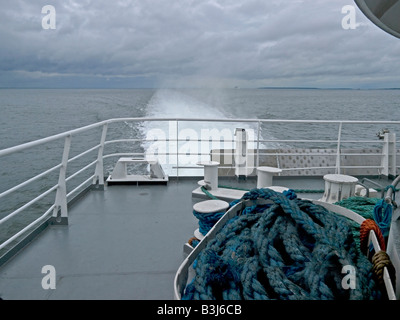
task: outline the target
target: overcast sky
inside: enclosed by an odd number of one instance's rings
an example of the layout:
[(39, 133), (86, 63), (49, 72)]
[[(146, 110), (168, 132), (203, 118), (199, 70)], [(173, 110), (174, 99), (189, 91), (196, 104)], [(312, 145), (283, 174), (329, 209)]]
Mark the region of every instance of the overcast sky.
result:
[[(44, 0), (0, 0), (0, 87), (122, 87), (230, 87), (291, 86), (370, 88), (391, 87), (400, 87), (400, 40), (386, 33), (374, 25), (364, 16), (352, 0), (130, 0)], [(346, 15), (341, 12), (344, 5), (353, 5), (356, 10), (356, 29), (344, 29), (341, 22)], [(56, 11), (56, 29), (43, 29), (42, 20), (47, 16), (41, 12), (44, 5), (52, 5)]]

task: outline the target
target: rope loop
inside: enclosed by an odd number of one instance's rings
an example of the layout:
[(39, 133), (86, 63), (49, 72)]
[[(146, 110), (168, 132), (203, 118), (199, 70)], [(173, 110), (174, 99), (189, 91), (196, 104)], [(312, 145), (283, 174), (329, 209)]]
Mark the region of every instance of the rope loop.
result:
[(396, 284), (396, 272), (388, 254), (384, 251), (378, 251), (373, 255), (372, 260), (373, 266), (372, 270), (376, 281), (379, 286), (384, 287), (384, 267), (386, 267), (389, 273), (392, 284)]
[(369, 248), (368, 244), (369, 234), (372, 229), (375, 233), (377, 237), (381, 250), (386, 250), (385, 241), (382, 233), (379, 227), (374, 220), (370, 219), (365, 219), (361, 225), (360, 228), (360, 247), (361, 251), (365, 254), (367, 254)]
[(199, 238), (193, 237), (188, 240), (188, 244), (194, 248), (195, 247), (200, 243), (200, 240), (198, 239)]
[(389, 204), (383, 199), (382, 199), (375, 205), (373, 213), (374, 219), (378, 225), (381, 230), (384, 237), (387, 237), (389, 232), (392, 216), (393, 209), (391, 204)]
[(201, 234), (206, 235), (220, 218), (226, 213), (224, 212), (218, 212), (204, 213), (200, 213), (194, 210), (193, 209), (193, 214), (199, 221), (199, 230)]

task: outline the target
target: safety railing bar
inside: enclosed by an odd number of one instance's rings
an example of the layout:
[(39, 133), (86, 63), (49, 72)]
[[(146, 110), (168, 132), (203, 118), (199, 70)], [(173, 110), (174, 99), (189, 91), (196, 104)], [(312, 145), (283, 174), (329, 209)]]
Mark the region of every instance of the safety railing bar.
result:
[[(305, 170), (326, 169), (333, 169), (336, 167), (334, 166), (328, 166), (324, 167), (312, 167), (292, 168), (279, 168), (284, 171)], [(349, 169), (380, 169), (384, 167), (380, 166), (342, 166), (342, 168)], [(188, 165), (190, 166), (175, 166), (172, 168), (177, 168), (196, 169), (205, 169), (202, 167), (192, 166)], [(230, 165), (232, 166), (226, 165), (221, 165), (217, 167), (220, 169), (229, 169), (234, 168), (234, 164)], [(258, 167), (256, 166), (248, 166), (246, 167), (250, 169), (254, 169)]]
[(0, 220), (0, 225), (29, 207), (49, 194), (57, 189), (58, 185), (53, 186), (53, 187), (42, 193), (38, 196), (25, 204), (21, 207), (9, 214)]
[(342, 140), (342, 143), (375, 143), (382, 144), (385, 142), (382, 140)]
[(341, 166), (341, 168), (350, 169), (377, 169), (381, 169), (385, 167), (383, 166), (379, 165), (381, 166)]
[(100, 145), (101, 144), (97, 145), (77, 155), (68, 160), (68, 163), (70, 163), (76, 160), (93, 151), (99, 149)]
[(382, 156), (382, 154), (380, 153), (341, 153), (341, 156)]
[(41, 216), (25, 227), (13, 236), (8, 239), (0, 245), (0, 250), (7, 246), (10, 243), (22, 235), (28, 230), (39, 222), (43, 220), (48, 216), (55, 207), (54, 203), (45, 213)]
[[(107, 145), (115, 143), (130, 142), (140, 142), (151, 141), (155, 141), (153, 140), (137, 139), (114, 139), (116, 140), (111, 140), (105, 141), (105, 143), (103, 144)], [(156, 141), (158, 141), (157, 139)]]
[[(109, 140), (104, 143), (107, 144), (127, 142), (177, 142), (223, 142), (227, 142), (231, 143), (236, 142), (236, 140), (226, 139), (171, 139), (165, 138), (167, 139), (125, 139)], [(258, 141), (256, 140), (250, 140), (250, 139), (246, 141), (252, 143), (254, 143)]]
[(67, 182), (74, 178), (81, 173), (97, 163), (97, 160), (96, 160), (92, 162), (87, 165), (65, 179), (66, 181)]
[[(170, 139), (126, 139), (110, 140), (105, 142), (105, 144), (121, 143), (126, 142), (124, 143), (131, 142), (212, 142), (229, 143), (233, 143), (237, 140), (225, 139)], [(337, 140), (296, 140), (272, 139), (264, 140), (266, 139), (258, 140), (252, 140), (250, 139), (246, 141), (249, 143), (299, 143), (337, 143)], [(382, 143), (381, 141), (375, 140), (367, 140), (369, 141), (361, 140), (346, 140), (341, 142), (342, 144), (349, 143)]]
[(265, 143), (306, 143), (334, 143), (338, 141), (334, 140), (303, 140), (283, 139), (262, 139), (258, 142)]
[(91, 181), (94, 177), (94, 175), (93, 175), (87, 179), (79, 185), (72, 190), (67, 194), (67, 197), (69, 197), (74, 193), (78, 191), (80, 189), (86, 184)]
[[(181, 152), (177, 154), (183, 156), (193, 156), (202, 155), (207, 156), (211, 155), (215, 156), (222, 155), (227, 155), (231, 156), (236, 154), (232, 152), (223, 152), (225, 153), (217, 152), (213, 152), (210, 154), (209, 152), (205, 153), (193, 152), (189, 153), (183, 153)], [(260, 155), (279, 156), (285, 155), (286, 156), (300, 155), (304, 155), (304, 153), (280, 153), (273, 152), (269, 153), (260, 153)], [(106, 158), (114, 156), (133, 155), (146, 155), (146, 153), (116, 153), (114, 154), (104, 155), (103, 158)], [(322, 153), (308, 154), (307, 152), (307, 155), (318, 156), (335, 156), (336, 158), (336, 154), (330, 153)], [(168, 156), (177, 156), (176, 152), (167, 153), (163, 153), (157, 152), (157, 155)], [(255, 156), (257, 155), (256, 151), (255, 153), (248, 152), (247, 155), (250, 156)], [(349, 153), (351, 154), (341, 154), (344, 155), (356, 155), (358, 154), (353, 154)], [(362, 155), (370, 155), (368, 154), (359, 154)], [(369, 154), (374, 156), (377, 154)]]
[[(336, 157), (337, 155), (333, 153), (301, 153), (297, 152), (289, 153), (283, 153), (277, 152), (271, 151), (273, 152), (262, 152), (258, 153), (261, 155), (270, 156), (305, 156), (303, 155), (312, 156), (319, 156), (324, 157), (328, 156), (332, 157)], [(379, 153), (341, 153), (341, 156), (383, 156)], [(231, 152), (212, 152), (212, 155), (235, 155), (235, 153)], [(258, 154), (256, 153), (247, 153), (247, 155), (252, 155), (254, 156)], [(196, 152), (192, 154), (196, 155)]]
[(111, 154), (103, 155), (103, 159), (119, 156), (144, 156), (147, 154), (145, 153), (115, 153)]
[[(303, 140), (283, 139), (262, 139), (258, 142), (283, 142), (288, 143), (292, 142), (297, 143), (337, 143), (337, 140), (307, 140), (303, 139)], [(375, 143), (382, 144), (383, 142), (384, 141), (376, 140), (342, 140), (342, 143)]]
[(93, 129), (100, 127), (107, 123), (126, 122), (166, 122), (170, 121), (187, 122), (213, 122), (236, 123), (234, 122), (243, 123), (255, 123), (259, 122), (264, 123), (303, 123), (310, 124), (314, 123), (329, 124), (336, 124), (340, 123), (347, 124), (391, 124), (396, 125), (400, 124), (400, 121), (375, 121), (353, 120), (300, 120), (278, 119), (209, 119), (201, 118), (197, 119), (189, 118), (114, 118), (89, 125), (65, 132), (16, 146), (0, 150), (0, 157), (12, 153), (22, 151), (35, 146), (67, 137), (69, 135), (73, 135)]
[[(271, 152), (269, 153), (260, 153), (260, 155), (281, 156), (305, 156), (303, 155), (312, 156), (319, 156), (323, 157), (328, 156), (334, 157), (332, 156), (338, 156), (334, 153), (301, 153), (297, 152), (289, 153)], [(379, 153), (341, 153), (341, 156), (383, 156)], [(235, 153), (218, 153), (221, 154), (227, 154), (232, 155)], [(213, 155), (215, 154), (219, 154), (217, 153), (213, 153)]]
[(220, 122), (233, 123), (238, 122), (255, 123), (259, 122), (266, 123), (294, 123), (331, 124), (338, 124), (340, 123), (349, 124), (400, 124), (400, 121), (390, 121), (376, 120), (372, 121), (364, 120), (314, 120), (280, 119), (258, 119), (224, 118), (225, 119), (217, 118), (114, 118), (102, 122), (102, 123), (129, 122), (166, 122), (170, 121), (189, 122)]
[[(263, 155), (268, 156), (266, 155), (273, 156), (303, 156), (306, 154), (304, 153), (295, 152), (291, 153), (282, 153), (273, 151), (269, 153), (265, 152), (260, 153), (260, 155)], [(307, 153), (307, 156), (335, 156), (336, 158), (336, 154), (332, 153)]]
[[(171, 139), (165, 138), (167, 139), (123, 139), (109, 140), (104, 143), (107, 144), (127, 142), (177, 142), (175, 141), (182, 142), (220, 142), (233, 143), (237, 140), (227, 139)], [(308, 140), (278, 139), (266, 139), (254, 140), (250, 139), (246, 141), (250, 143), (258, 143), (256, 142), (264, 143), (276, 143), (280, 142), (291, 143), (337, 143), (337, 140)], [(343, 140), (342, 143), (378, 143), (380, 144), (384, 142), (377, 140)]]
[(97, 123), (82, 127), (72, 130), (58, 134), (47, 137), (29, 142), (12, 147), (1, 150), (0, 151), (0, 157), (13, 153), (23, 151), (27, 149), (47, 143), (62, 139), (67, 137), (73, 135), (90, 130), (95, 128), (100, 127), (105, 123), (108, 121), (103, 121)]
[(58, 169), (62, 166), (62, 164), (58, 164), (58, 165), (43, 172), (21, 183), (7, 190), (0, 194), (0, 199), (9, 194), (20, 189), (21, 188), (41, 178)]
[[(306, 170), (325, 169), (334, 169), (337, 167), (333, 166), (327, 166), (323, 167), (314, 167), (284, 168), (279, 168), (285, 171)], [(340, 168), (351, 169), (380, 169), (383, 167), (381, 166), (343, 166)], [(177, 168), (196, 169), (203, 169), (203, 167), (192, 166), (188, 165), (190, 166), (175, 166), (172, 168)], [(217, 167), (220, 169), (229, 169), (234, 168), (234, 164), (230, 165), (232, 166), (226, 165), (221, 165)], [(258, 167), (256, 166), (247, 166), (246, 168), (252, 169), (256, 169)]]
[(323, 167), (309, 167), (293, 168), (279, 168), (283, 171), (288, 171), (303, 170), (307, 170), (324, 169), (334, 169), (337, 167), (333, 166), (327, 166)]
[[(221, 142), (219, 141), (228, 142), (234, 142), (237, 140), (225, 139), (175, 139), (170, 139), (167, 138), (163, 139), (123, 139), (109, 140), (104, 143), (108, 144), (112, 143), (129, 142), (176, 142), (174, 141), (183, 142)], [(249, 142), (255, 142), (258, 140), (246, 140)]]

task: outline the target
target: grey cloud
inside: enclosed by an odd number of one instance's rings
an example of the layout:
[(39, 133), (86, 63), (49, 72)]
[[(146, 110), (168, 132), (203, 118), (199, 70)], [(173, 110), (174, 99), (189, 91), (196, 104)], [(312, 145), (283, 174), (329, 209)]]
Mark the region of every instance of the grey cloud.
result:
[(244, 86), (317, 84), (325, 86), (380, 86), (398, 83), (400, 66), (399, 60), (400, 44), (398, 40), (378, 29), (357, 11), (357, 21), (359, 25), (356, 30), (342, 30), (341, 23), (343, 5), (354, 4), (346, 0), (329, 1), (323, 0), (284, 1), (246, 0), (229, 1), (225, 0), (191, 0), (167, 1), (163, 0), (77, 1), (52, 1), (57, 13), (57, 30), (42, 30), (41, 25), (43, 1), (19, 0), (8, 4), (0, 14), (0, 35), (2, 42), (0, 49), (0, 86), (13, 86), (22, 83), (52, 83), (51, 79), (65, 85), (72, 83), (86, 85), (91, 81), (95, 85), (134, 85), (172, 85), (176, 83), (200, 83), (200, 79), (231, 85), (237, 83)]

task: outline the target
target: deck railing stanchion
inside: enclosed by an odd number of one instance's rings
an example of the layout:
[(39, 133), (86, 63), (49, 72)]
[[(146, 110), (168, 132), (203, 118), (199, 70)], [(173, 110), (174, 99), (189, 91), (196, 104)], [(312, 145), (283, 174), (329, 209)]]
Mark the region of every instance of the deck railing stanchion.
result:
[(337, 144), (337, 150), (336, 165), (336, 172), (334, 173), (339, 174), (341, 173), (341, 144), (342, 126), (342, 122), (339, 123), (339, 128)]
[(259, 121), (258, 120), (257, 136), (257, 152), (256, 167), (259, 167), (260, 157), (260, 151), (259, 147), (260, 141), (260, 136), (261, 122)]
[(93, 184), (97, 184), (97, 182), (99, 186), (104, 186), (104, 168), (103, 161), (104, 147), (107, 134), (108, 127), (108, 123), (104, 123), (101, 137), (100, 146), (98, 152), (97, 164), (96, 165), (95, 172), (93, 180)]
[(389, 177), (395, 177), (397, 172), (396, 167), (396, 135), (397, 134), (388, 132), (384, 134), (384, 143), (382, 151), (382, 155), (381, 164), (383, 168), (381, 172), (381, 174), (382, 174)]
[(71, 143), (71, 135), (67, 135), (65, 139), (63, 155), (62, 160), (62, 165), (60, 169), (58, 184), (56, 195), (53, 212), (53, 224), (68, 224), (68, 215), (67, 202), (66, 173), (69, 156), (69, 154)]
[(177, 179), (179, 180), (179, 142), (178, 144), (179, 136), (179, 121), (177, 118), (176, 123), (176, 159), (177, 163), (176, 170)]

